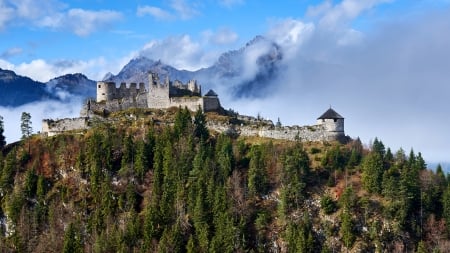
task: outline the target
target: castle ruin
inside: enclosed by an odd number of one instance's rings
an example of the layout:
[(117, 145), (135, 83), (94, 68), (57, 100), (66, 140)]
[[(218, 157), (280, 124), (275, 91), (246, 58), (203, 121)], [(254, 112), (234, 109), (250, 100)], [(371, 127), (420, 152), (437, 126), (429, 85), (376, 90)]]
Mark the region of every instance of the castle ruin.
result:
[[(161, 83), (158, 74), (150, 74), (148, 87), (143, 83), (132, 83), (128, 85), (122, 82), (118, 88), (114, 82), (97, 81), (97, 96), (95, 100), (89, 99), (84, 105), (79, 118), (70, 118), (58, 120), (44, 119), (42, 123), (42, 132), (49, 137), (70, 130), (84, 130), (89, 128), (90, 123), (93, 118), (100, 118), (108, 113), (134, 108), (166, 109), (172, 107), (185, 107), (192, 111), (201, 109), (205, 112), (224, 112), (217, 95), (213, 90), (209, 90), (203, 97), (201, 93), (201, 87), (194, 79), (185, 84), (179, 81), (170, 81), (168, 77)], [(344, 123), (344, 118), (330, 107), (327, 111), (318, 118), (316, 125), (308, 126), (275, 126), (272, 121), (248, 116), (237, 115), (233, 116), (240, 123), (236, 124), (224, 122), (207, 122), (208, 128), (215, 131), (244, 136), (256, 136), (277, 139), (312, 141), (324, 141), (345, 140)]]
[(106, 112), (110, 112), (123, 110), (131, 108), (142, 108), (165, 109), (172, 107), (186, 107), (193, 112), (200, 108), (205, 112), (221, 110), (220, 102), (216, 93), (211, 90), (204, 95), (206, 96), (201, 96), (201, 86), (194, 80), (190, 80), (185, 84), (177, 80), (171, 82), (167, 76), (163, 82), (161, 82), (158, 74), (150, 73), (148, 88), (147, 90), (144, 83), (139, 83), (138, 87), (136, 83), (131, 83), (128, 88), (126, 83), (121, 83), (118, 88), (114, 82), (97, 82), (97, 94), (96, 101), (88, 101), (88, 106), (87, 111), (83, 112), (84, 116), (88, 116), (88, 111), (98, 112), (102, 110)]

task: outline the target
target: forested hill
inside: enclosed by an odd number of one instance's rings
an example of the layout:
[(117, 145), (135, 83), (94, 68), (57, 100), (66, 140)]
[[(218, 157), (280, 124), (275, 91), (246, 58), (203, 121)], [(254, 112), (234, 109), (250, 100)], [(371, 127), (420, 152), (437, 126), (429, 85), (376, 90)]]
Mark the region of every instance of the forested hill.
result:
[(450, 193), (449, 180), (439, 168), (435, 172), (428, 170), (420, 153), (400, 151), (393, 152), (376, 139), (371, 148), (366, 150), (358, 139), (345, 144), (333, 143), (304, 143), (255, 138), (238, 138), (210, 132), (205, 127), (205, 120), (214, 120), (215, 114), (190, 113), (186, 110), (153, 111), (149, 110), (134, 110), (109, 116), (109, 123), (99, 123), (83, 134), (68, 133), (52, 137), (33, 136), (0, 152), (0, 182), (1, 214), (0, 252), (346, 252), (447, 252), (450, 247)]

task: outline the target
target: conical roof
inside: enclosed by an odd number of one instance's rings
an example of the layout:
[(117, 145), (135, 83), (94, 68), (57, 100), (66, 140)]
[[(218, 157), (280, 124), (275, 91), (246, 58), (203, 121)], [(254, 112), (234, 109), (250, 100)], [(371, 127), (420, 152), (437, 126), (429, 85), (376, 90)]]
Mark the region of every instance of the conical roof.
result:
[(344, 119), (344, 118), (330, 107), (325, 113), (321, 115), (318, 119)]
[(217, 97), (218, 95), (211, 89), (204, 95), (207, 96), (213, 96)]

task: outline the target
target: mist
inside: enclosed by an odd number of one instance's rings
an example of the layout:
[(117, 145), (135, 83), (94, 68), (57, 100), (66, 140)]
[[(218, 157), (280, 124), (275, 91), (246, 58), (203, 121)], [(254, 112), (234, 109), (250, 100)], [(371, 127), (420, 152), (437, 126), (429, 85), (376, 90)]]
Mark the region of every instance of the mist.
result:
[(447, 69), (450, 65), (450, 28), (449, 11), (437, 11), (412, 19), (401, 19), (383, 23), (365, 33), (346, 28), (331, 29), (312, 22), (290, 19), (281, 21), (273, 26), (266, 36), (278, 43), (283, 51), (283, 58), (277, 79), (263, 86), (267, 91), (263, 97), (246, 97), (242, 99), (236, 99), (227, 92), (219, 93), (223, 105), (227, 108), (232, 108), (242, 114), (257, 115), (271, 119), (275, 122), (279, 118), (284, 125), (303, 125), (314, 124), (316, 119), (331, 106), (339, 113), (345, 117), (346, 134), (354, 138), (360, 137), (363, 142), (369, 144), (376, 136), (394, 151), (402, 148), (408, 152), (411, 148), (420, 153), (430, 162), (443, 162), (450, 161), (449, 147), (450, 133), (447, 126), (450, 125), (450, 106), (446, 103), (450, 92), (450, 73)]
[(4, 136), (5, 134), (7, 143), (12, 143), (20, 140), (22, 136), (21, 129), (21, 118), (22, 112), (30, 113), (31, 117), (32, 127), (34, 135), (42, 130), (42, 119), (57, 119), (79, 117), (80, 112), (83, 100), (81, 97), (71, 96), (71, 98), (64, 101), (64, 102), (52, 100), (39, 101), (12, 108), (13, 107), (0, 107), (0, 114), (3, 118), (5, 129)]

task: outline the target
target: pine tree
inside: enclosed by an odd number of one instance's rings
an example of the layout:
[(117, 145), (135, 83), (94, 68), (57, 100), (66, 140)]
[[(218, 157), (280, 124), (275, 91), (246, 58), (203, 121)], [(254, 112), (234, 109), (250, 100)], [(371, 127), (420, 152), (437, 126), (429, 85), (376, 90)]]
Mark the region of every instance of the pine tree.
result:
[(206, 126), (206, 118), (201, 108), (199, 108), (196, 112), (195, 116), (194, 117), (194, 136), (200, 139), (206, 140), (209, 136), (209, 132)]
[(255, 145), (251, 147), (250, 156), (250, 162), (248, 174), (248, 186), (249, 192), (251, 196), (256, 196), (262, 194), (266, 194), (268, 187), (268, 179), (265, 164), (264, 158), (263, 149), (260, 145)]
[(450, 235), (450, 185), (448, 185), (443, 194), (442, 201), (443, 211), (442, 215), (445, 220), (447, 228), (447, 231)]
[(369, 192), (374, 193), (381, 193), (381, 189), (382, 179), (384, 171), (384, 167), (382, 158), (379, 152), (372, 152), (366, 156), (363, 162), (362, 168), (363, 172), (362, 177), (362, 181), (364, 186)]
[(80, 253), (84, 252), (82, 244), (81, 235), (82, 234), (78, 232), (73, 223), (70, 223), (67, 229), (66, 230), (64, 237), (64, 242), (63, 253), (76, 253), (80, 252)]
[(21, 125), (22, 139), (25, 139), (32, 135), (32, 127), (31, 116), (30, 114), (26, 112), (22, 112), (21, 121)]
[(6, 144), (6, 142), (4, 134), (4, 125), (3, 118), (4, 117), (0, 116), (0, 151)]

